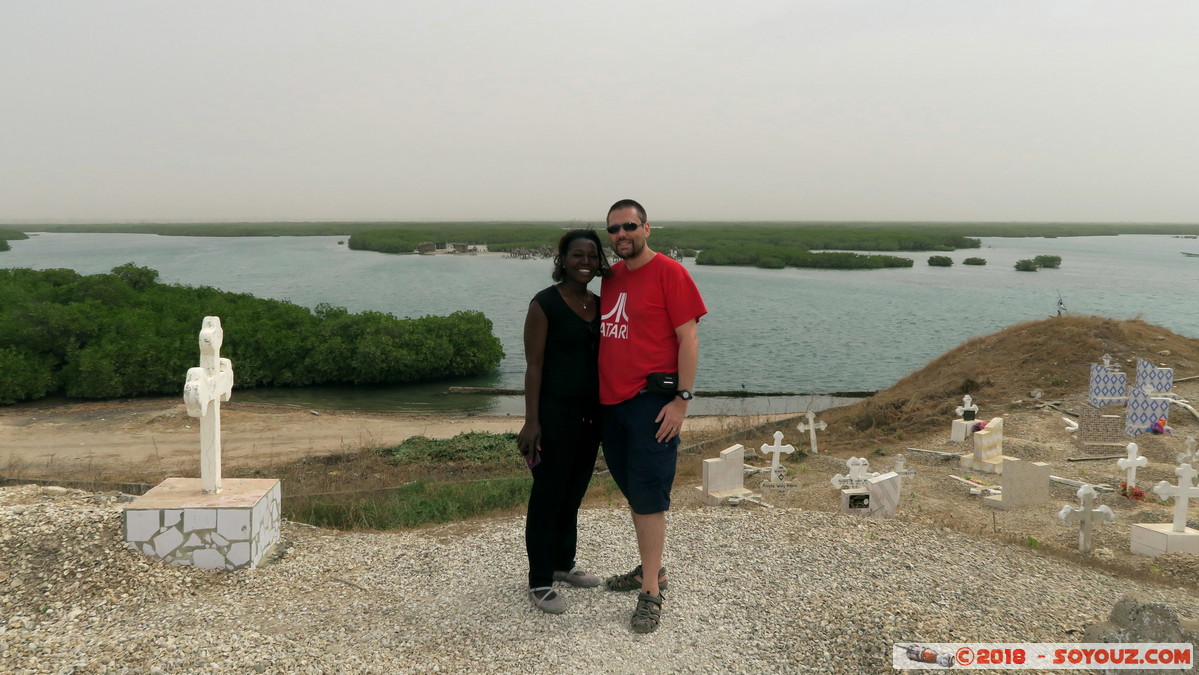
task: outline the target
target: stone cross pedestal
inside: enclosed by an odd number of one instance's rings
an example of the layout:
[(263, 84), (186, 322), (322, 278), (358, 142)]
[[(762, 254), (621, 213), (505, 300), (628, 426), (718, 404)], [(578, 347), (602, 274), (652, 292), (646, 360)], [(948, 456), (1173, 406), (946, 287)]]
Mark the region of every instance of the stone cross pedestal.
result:
[(1107, 505), (1094, 508), (1096, 493), (1091, 485), (1083, 485), (1076, 494), (1080, 499), (1080, 507), (1076, 509), (1068, 505), (1064, 506), (1057, 515), (1068, 524), (1076, 522), (1079, 526), (1079, 553), (1089, 553), (1092, 547), (1091, 534), (1093, 523), (1096, 519), (1101, 523), (1109, 523), (1114, 521), (1115, 515)]
[(973, 404), (973, 398), (969, 395), (963, 396), (963, 405), (957, 407), (955, 410), (956, 415), (962, 420), (969, 421), (976, 419), (978, 411), (978, 406)]
[(201, 483), (206, 494), (217, 494), (221, 488), (221, 460), (220, 403), (229, 401), (233, 382), (233, 370), (230, 360), (220, 357), (219, 351), (223, 341), (223, 332), (219, 317), (208, 316), (204, 318), (199, 336), (200, 366), (188, 369), (184, 390), (184, 398), (189, 416), (200, 418), (201, 448)]
[(238, 570), (257, 566), (279, 540), (281, 526), (281, 482), (274, 479), (232, 479), (222, 482), (220, 470), (220, 403), (229, 399), (233, 381), (233, 371), (230, 360), (218, 356), (223, 337), (219, 317), (205, 317), (200, 335), (201, 366), (188, 370), (184, 393), (189, 414), (201, 419), (201, 478), (169, 478), (124, 507), (125, 542), (134, 549), (170, 563), (212, 569)]
[(1189, 464), (1183, 464), (1174, 471), (1179, 478), (1177, 486), (1161, 480), (1152, 490), (1163, 501), (1172, 497), (1174, 501), (1173, 523), (1150, 523), (1133, 525), (1131, 535), (1131, 551), (1136, 554), (1155, 557), (1164, 553), (1182, 552), (1199, 555), (1199, 531), (1187, 526), (1189, 499), (1199, 497), (1199, 488), (1193, 484), (1198, 472)]
[(792, 454), (796, 449), (790, 445), (783, 445), (782, 442), (784, 436), (781, 431), (776, 431), (773, 436), (774, 440), (774, 445), (761, 444), (760, 451), (763, 455), (768, 454), (772, 455), (770, 483), (780, 483), (786, 470), (780, 466), (780, 454)]
[(1131, 492), (1132, 488), (1136, 487), (1136, 478), (1137, 468), (1147, 466), (1148, 462), (1147, 458), (1138, 455), (1139, 448), (1136, 443), (1130, 443), (1126, 446), (1127, 458), (1117, 460), (1117, 465), (1119, 469), (1125, 471), (1126, 475), (1125, 483), (1128, 492)]
[(819, 422), (815, 422), (816, 415), (811, 411), (806, 412), (807, 423), (801, 422), (797, 427), (801, 434), (809, 431), (810, 437), (811, 453), (818, 454), (816, 435), (817, 428), (822, 431), (826, 429), (827, 425), (823, 420)]

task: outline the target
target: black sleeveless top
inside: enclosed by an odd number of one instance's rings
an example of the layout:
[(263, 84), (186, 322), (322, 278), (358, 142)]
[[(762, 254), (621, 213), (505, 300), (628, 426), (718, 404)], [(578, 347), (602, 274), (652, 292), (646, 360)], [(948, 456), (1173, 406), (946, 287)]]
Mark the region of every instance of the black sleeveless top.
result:
[(542, 370), (541, 395), (580, 397), (598, 399), (598, 357), (600, 321), (598, 295), (596, 295), (596, 316), (591, 322), (579, 316), (567, 303), (556, 286), (550, 286), (536, 294), (534, 298), (546, 315), (548, 323)]

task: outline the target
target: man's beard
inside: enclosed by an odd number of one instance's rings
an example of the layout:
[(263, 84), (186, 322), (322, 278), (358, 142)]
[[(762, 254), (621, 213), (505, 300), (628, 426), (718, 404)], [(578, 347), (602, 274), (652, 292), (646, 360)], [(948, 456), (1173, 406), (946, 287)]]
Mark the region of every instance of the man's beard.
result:
[(630, 247), (627, 253), (622, 253), (619, 247), (613, 249), (618, 257), (625, 260), (637, 257), (645, 248), (645, 242), (638, 242), (634, 240), (630, 240)]

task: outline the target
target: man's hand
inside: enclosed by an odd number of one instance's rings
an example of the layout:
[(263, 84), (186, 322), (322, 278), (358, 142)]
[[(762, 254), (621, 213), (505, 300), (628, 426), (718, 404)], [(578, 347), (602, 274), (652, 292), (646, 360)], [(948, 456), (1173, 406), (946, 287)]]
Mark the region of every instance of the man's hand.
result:
[(658, 442), (663, 443), (667, 442), (680, 434), (682, 426), (686, 413), (688, 402), (677, 397), (663, 407), (654, 421), (661, 423), (655, 437)]

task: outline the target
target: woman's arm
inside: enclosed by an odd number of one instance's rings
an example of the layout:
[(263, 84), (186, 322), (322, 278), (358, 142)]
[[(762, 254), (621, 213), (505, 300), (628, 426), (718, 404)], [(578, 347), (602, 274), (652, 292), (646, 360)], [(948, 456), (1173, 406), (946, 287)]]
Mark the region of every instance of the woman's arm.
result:
[(540, 443), (541, 429), (539, 421), (539, 400), (545, 347), (548, 330), (548, 320), (539, 303), (534, 300), (530, 304), (524, 327), (524, 346), (526, 362), (526, 368), (524, 384), (525, 392), (525, 422), (518, 436), (518, 447), (522, 454), (528, 454), (533, 450), (541, 451)]

